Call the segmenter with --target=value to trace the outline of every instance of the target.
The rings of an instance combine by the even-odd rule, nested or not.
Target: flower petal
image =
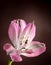
[[[22,37],[23,35],[23,40],[22,41],[23,45],[22,46],[26,44],[26,47],[28,43],[29,45],[35,36],[36,28],[37,27],[33,24],[35,23],[28,23],[23,31],[22,35],[23,33]]]
[[[18,24],[17,25],[16,20],[11,21],[11,24],[10,24],[8,32],[9,36],[10,39],[15,47],[17,46],[17,42],[19,34],[20,28]]]
[[[38,56],[44,52],[45,52],[46,48],[45,44],[43,43],[37,42],[35,41],[30,44],[32,45],[29,45],[26,49],[28,50],[22,51],[21,55],[23,55],[27,57],[34,57]]]
[[[31,23],[28,23],[24,29],[20,36],[22,37],[22,46],[23,46],[28,38],[28,35],[30,31],[31,27]]]
[[[35,36],[36,31],[36,27],[34,23],[32,23],[32,25],[29,35],[28,39],[28,43],[32,43],[31,42]]]
[[[11,58],[11,60],[17,62],[21,62],[22,60],[22,59],[18,53],[19,52],[15,50],[15,49],[11,44],[7,43],[3,46],[3,48]]]
[[[22,19],[20,19],[20,21],[21,31],[23,31],[26,26],[26,22]]]
[[[7,54],[11,51],[16,49],[11,45],[12,44],[7,43],[5,44],[4,44],[3,48],[7,53]]]
[[[21,56],[16,52],[18,51],[13,51],[10,55],[10,56],[12,60],[13,61],[17,62],[21,62],[22,60]]]
[[[28,23],[23,31],[24,34],[29,33],[29,32],[31,28],[31,23]]]

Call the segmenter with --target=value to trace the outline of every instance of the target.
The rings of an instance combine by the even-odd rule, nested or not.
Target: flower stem
[[[8,65],[11,65],[13,62],[14,61],[10,61],[9,60]]]

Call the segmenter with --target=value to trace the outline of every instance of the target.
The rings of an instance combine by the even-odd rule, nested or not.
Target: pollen
[[[27,41],[26,39],[25,44],[27,44],[28,40]]]

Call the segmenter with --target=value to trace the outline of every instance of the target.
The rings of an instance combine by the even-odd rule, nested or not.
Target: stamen
[[[28,40],[27,41],[26,39],[25,44],[27,44]]]
[[[20,20],[19,18],[17,23],[19,24],[20,27]]]

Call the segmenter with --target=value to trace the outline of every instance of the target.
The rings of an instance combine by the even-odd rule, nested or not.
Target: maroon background
[[[6,4],[6,1],[2,1],[1,3],[0,1],[0,65],[7,65],[8,61],[10,58],[10,57],[6,55],[5,51],[3,49],[3,45],[7,42],[11,42],[8,36],[8,28],[11,20],[20,18],[23,19],[28,23],[28,22],[32,22],[34,19],[37,28],[36,32],[36,36],[34,40],[41,41],[39,42],[44,42],[46,44],[47,48],[46,52],[39,56],[34,58],[27,58],[23,56],[21,57],[23,57],[23,61],[19,63],[15,63],[17,62],[13,63],[13,65],[50,65],[51,61],[50,63],[51,59],[51,4],[50,6],[51,3],[50,2],[48,3],[49,2],[45,3],[42,2],[40,3],[41,2],[37,3],[36,1],[36,3],[32,1],[24,2],[17,2],[19,1],[15,2],[7,2]]]

